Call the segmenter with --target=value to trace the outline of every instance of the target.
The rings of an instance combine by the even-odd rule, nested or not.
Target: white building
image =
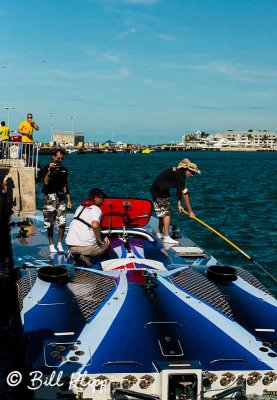
[[[219,140],[224,139],[226,140],[225,145],[232,147],[237,147],[260,148],[268,148],[277,149],[277,132],[261,131],[256,131],[252,130],[246,131],[234,131],[228,130],[230,131],[225,131],[219,132],[213,135],[210,135],[209,138],[213,140]]]
[[[82,132],[62,131],[55,130],[54,132],[53,130],[53,140],[56,144],[57,145],[76,146],[80,143],[84,143],[84,133]]]
[[[233,148],[264,149],[268,149],[277,150],[277,132],[259,131],[237,131],[229,130],[227,131],[222,131],[207,137],[201,137],[201,131],[199,136],[198,132],[189,136],[193,136],[193,140],[191,140],[187,143],[188,147],[195,148],[203,148],[207,149],[220,148]],[[183,135],[183,141],[185,144],[188,135]]]

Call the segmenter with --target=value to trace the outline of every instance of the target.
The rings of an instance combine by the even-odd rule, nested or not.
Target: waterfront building
[[[261,131],[255,131],[251,129],[247,131],[233,131],[231,130],[219,132],[214,135],[210,135],[212,140],[219,140],[225,139],[225,146],[234,147],[240,147],[251,148],[255,149],[260,148],[277,149],[277,133],[265,130]]]
[[[229,150],[237,149],[260,150],[266,149],[269,150],[277,150],[277,133],[269,131],[255,131],[251,129],[247,131],[232,131],[234,130],[221,131],[207,136],[202,133],[196,132],[195,134],[183,135],[183,142],[186,144],[187,148],[196,149],[231,149]]]
[[[54,130],[53,133],[53,140],[56,144],[57,145],[79,146],[83,144],[85,139],[85,136],[83,132],[68,131],[64,131]]]

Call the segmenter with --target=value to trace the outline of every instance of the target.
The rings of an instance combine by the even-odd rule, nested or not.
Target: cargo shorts
[[[167,216],[170,216],[171,214],[170,199],[168,198],[156,198],[153,202],[154,211],[155,211],[157,217],[159,218]]]
[[[49,228],[55,224],[56,222],[57,227],[64,226],[66,223],[66,207],[65,200],[63,199],[59,199],[56,193],[52,193],[54,194],[48,194],[44,195],[43,215],[44,217],[44,228]]]

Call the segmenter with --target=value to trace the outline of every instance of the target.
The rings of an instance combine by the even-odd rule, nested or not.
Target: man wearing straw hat
[[[176,188],[177,190],[176,194],[178,203],[178,209],[181,213],[184,209],[181,202],[182,198],[183,198],[190,217],[195,217],[191,207],[187,189],[186,186],[186,178],[201,173],[197,166],[188,159],[183,159],[178,165],[177,167],[172,167],[165,170],[158,175],[151,186],[151,191],[155,213],[159,219],[159,223],[157,233],[157,238],[163,239],[164,243],[171,244],[178,244],[179,242],[170,237],[169,234],[171,216],[170,199],[170,189]]]

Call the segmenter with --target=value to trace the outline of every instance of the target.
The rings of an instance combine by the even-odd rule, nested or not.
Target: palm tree
[[[267,147],[266,142],[268,139],[268,135],[264,134],[261,139],[261,140],[264,142],[263,147]]]
[[[250,145],[251,143],[253,148],[254,146],[254,138],[252,134],[250,132],[247,136],[248,140],[250,143]]]

